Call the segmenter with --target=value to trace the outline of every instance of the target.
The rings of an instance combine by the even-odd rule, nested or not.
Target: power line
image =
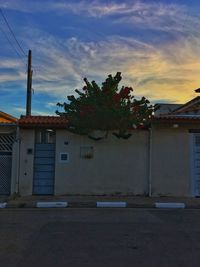
[[[20,59],[20,61],[21,59],[24,65],[25,62],[23,60],[22,56],[21,56],[11,41],[8,37],[6,33],[2,28],[0,25],[0,29],[3,34],[10,45],[14,51],[18,56]]]
[[[8,21],[5,16],[1,8],[0,7],[0,12],[7,26],[15,41],[21,51],[26,58],[27,56],[24,51],[22,47],[18,41],[15,35],[8,22]]]

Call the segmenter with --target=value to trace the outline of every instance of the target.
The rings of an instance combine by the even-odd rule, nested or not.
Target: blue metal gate
[[[199,135],[198,133],[193,135],[193,175],[194,195],[196,196],[200,196],[200,133]]]
[[[33,189],[33,194],[38,195],[53,195],[54,193],[54,186],[55,166],[55,143],[45,143],[44,139],[43,142],[35,144],[34,166]]]

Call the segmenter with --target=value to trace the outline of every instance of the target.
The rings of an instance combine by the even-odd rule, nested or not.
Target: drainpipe
[[[149,162],[148,171],[148,191],[150,198],[152,195],[152,124],[151,127],[149,129],[149,142],[148,147],[149,145],[148,154],[149,154],[148,157],[149,159],[148,164]]]
[[[16,136],[17,144],[17,168],[16,173],[17,173],[16,188],[16,193],[19,193],[19,187],[20,171],[20,156],[21,142],[19,128],[19,126],[17,126]]]

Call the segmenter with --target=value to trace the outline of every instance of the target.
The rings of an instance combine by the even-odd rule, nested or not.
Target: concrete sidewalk
[[[155,197],[133,196],[96,196],[86,195],[82,196],[78,195],[66,195],[64,196],[36,196],[18,197],[14,199],[10,198],[5,198],[1,197],[0,200],[1,203],[5,202],[7,203],[6,208],[35,208],[38,201],[39,202],[54,202],[58,201],[61,202],[63,201],[68,203],[68,207],[77,208],[96,208],[96,202],[126,202],[128,208],[155,208],[155,202],[164,203],[184,203],[186,208],[200,208],[200,198],[173,197]]]

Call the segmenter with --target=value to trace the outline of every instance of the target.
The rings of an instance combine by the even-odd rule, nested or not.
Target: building
[[[20,192],[22,195],[41,194],[53,194],[57,195],[66,194],[121,194],[163,196],[200,196],[200,115],[199,113],[200,97],[197,97],[187,103],[182,105],[161,104],[155,115],[150,128],[145,130],[132,130],[132,136],[127,140],[118,139],[110,133],[107,138],[97,141],[92,140],[85,136],[76,135],[68,131],[67,126],[67,121],[61,117],[34,116],[22,117],[19,121],[21,145],[20,152],[20,173],[19,178]]]
[[[175,107],[171,106],[172,110],[166,113],[157,113],[152,122],[150,144],[151,144],[150,161],[150,179],[151,195],[161,195],[166,196],[170,195],[177,196],[200,196],[200,97],[198,96],[185,104]]]
[[[16,133],[17,125],[17,119],[14,117],[4,112],[0,111],[0,195],[9,195],[14,192],[16,191],[16,178],[17,172],[16,174],[18,162],[17,157]]]
[[[164,196],[180,196],[195,197],[200,196],[200,97],[197,97],[182,105],[166,104],[160,104],[151,123],[150,129],[141,129],[131,130],[132,136],[128,139],[118,139],[110,132],[107,138],[96,141],[85,136],[73,134],[68,129],[68,121],[64,118],[53,116],[22,116],[19,120],[0,111],[0,195],[8,195],[18,191],[21,195],[52,195],[75,194],[93,194],[97,195],[108,194]]]

